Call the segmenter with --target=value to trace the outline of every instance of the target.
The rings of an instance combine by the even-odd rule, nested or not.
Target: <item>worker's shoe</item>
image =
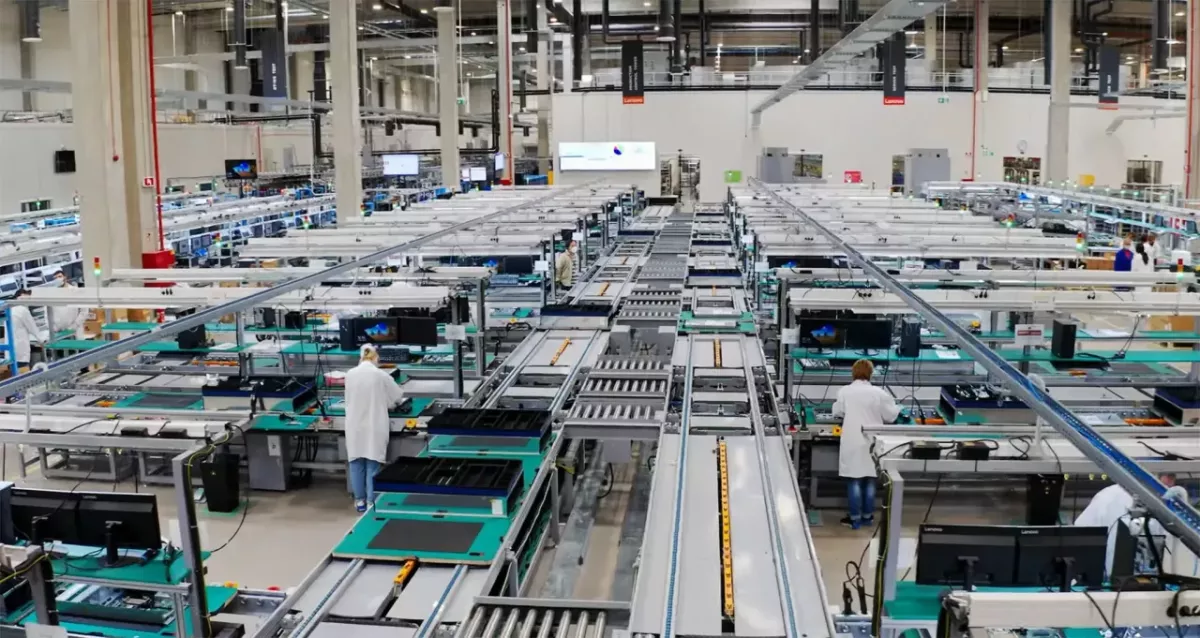
[[[367,500],[356,500],[355,505],[357,512],[362,513],[366,512],[367,508]]]
[[[873,527],[875,522],[873,516],[863,518],[861,523],[863,527]]]
[[[851,517],[847,516],[841,519],[841,524],[854,530],[860,529],[861,525],[860,521],[853,520]]]

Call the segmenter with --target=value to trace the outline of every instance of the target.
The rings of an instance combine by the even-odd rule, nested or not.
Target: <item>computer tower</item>
[[[236,510],[240,502],[239,476],[240,464],[240,456],[231,453],[215,454],[210,460],[201,463],[201,477],[207,501],[207,506],[210,512],[230,513]]]
[[[901,322],[900,337],[900,341],[897,354],[902,357],[910,357],[915,358],[920,355],[921,341],[921,325],[920,321],[910,318],[906,318]]]
[[[1062,474],[1035,474],[1027,476],[1026,524],[1038,526],[1054,526],[1060,523],[1059,516],[1064,487],[1064,478]]]
[[[1115,538],[1113,542],[1113,554],[1109,581],[1115,583],[1130,577],[1136,572],[1136,561],[1140,539],[1134,537],[1130,530],[1128,523],[1124,520],[1118,520],[1115,524]]]
[[[261,311],[261,325],[265,328],[275,328],[277,324],[276,312],[274,308],[263,308]]]
[[[288,311],[284,316],[284,328],[294,330],[301,330],[305,328],[306,321],[305,314],[299,311]]]
[[[205,328],[201,325],[178,333],[176,339],[178,347],[182,350],[194,350],[206,347],[207,343],[207,338]]]
[[[1051,349],[1053,357],[1060,359],[1073,359],[1075,356],[1075,351],[1078,323],[1074,321],[1056,319],[1053,324],[1053,329]]]
[[[357,320],[352,318],[342,319],[339,325],[339,346],[342,351],[354,351],[358,349],[357,336]]]

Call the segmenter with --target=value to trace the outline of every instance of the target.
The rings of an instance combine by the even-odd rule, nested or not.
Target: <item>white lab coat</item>
[[[573,283],[574,277],[574,259],[572,254],[568,251],[564,251],[558,255],[556,260],[554,277],[557,285],[565,289],[570,288]]]
[[[1131,272],[1136,273],[1151,273],[1155,271],[1153,249],[1146,244],[1145,249],[1149,260],[1144,262],[1142,255],[1135,251],[1132,261],[1131,268]],[[1151,286],[1138,286],[1135,290],[1140,293],[1153,291]]]
[[[1113,485],[1103,489],[1096,494],[1086,508],[1074,521],[1074,526],[1104,527],[1108,529],[1106,548],[1106,577],[1112,571],[1118,528],[1117,522],[1122,520],[1140,535],[1141,531],[1141,521],[1132,522],[1129,513],[1134,505],[1135,499],[1121,485]],[[1155,537],[1163,536],[1166,532],[1157,521],[1151,520],[1150,534]]]
[[[840,389],[833,407],[833,415],[843,417],[839,451],[839,476],[849,478],[875,477],[877,473],[871,451],[872,441],[864,432],[863,427],[894,422],[901,411],[891,394],[865,380],[857,380]]]
[[[52,312],[54,323],[53,329],[54,333],[70,330],[76,338],[82,336],[81,332],[88,315],[87,309],[80,307],[72,307],[71,306],[54,308]],[[68,284],[63,287],[69,289],[76,289],[76,287]]]
[[[11,342],[14,348],[17,362],[29,363],[31,355],[31,341],[42,341],[39,328],[27,306],[11,306],[9,311],[11,320],[13,333]]]
[[[347,372],[345,379],[345,439],[348,459],[366,458],[382,463],[386,463],[390,429],[388,409],[404,400],[404,393],[389,374],[379,368],[372,362],[365,361]]]

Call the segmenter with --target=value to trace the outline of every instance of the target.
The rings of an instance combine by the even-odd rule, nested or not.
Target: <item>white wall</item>
[[[909,92],[906,107],[883,107],[880,93],[872,91],[852,92],[815,91],[796,94],[765,112],[761,132],[761,146],[777,146],[824,155],[825,178],[839,181],[846,170],[861,170],[865,181],[885,185],[890,182],[892,156],[914,148],[946,148],[951,155],[953,180],[971,177],[972,96],[952,93],[948,104],[938,104],[938,94]],[[644,105],[622,105],[619,92],[555,94],[553,138],[558,141],[654,141],[660,157],[682,151],[701,159],[701,199],[718,201],[724,194],[723,171],[736,168],[748,176],[754,175],[756,151],[750,137],[749,110],[766,93],[734,91],[647,92]],[[1111,137],[1104,130],[1120,112],[1075,107],[1071,112],[1070,178],[1093,173],[1097,184],[1118,184],[1124,180],[1126,159],[1155,159],[1164,161],[1164,183],[1178,183],[1183,179],[1183,119],[1127,122]],[[1018,143],[1025,140],[1029,156],[1045,158],[1048,95],[994,94],[979,110],[981,148],[975,170],[977,180],[997,180],[1002,177],[1002,157],[1019,155]],[[658,172],[622,174],[651,193],[659,192]],[[558,183],[572,183],[597,176],[592,173],[556,173]],[[1176,107],[1182,105],[1142,98],[1140,103]],[[1080,103],[1094,103],[1095,98],[1079,98]]]
[[[21,51],[19,41],[19,16],[16,4],[10,0],[0,0],[0,78],[21,78],[20,61]],[[22,93],[15,91],[0,91],[0,110],[22,110]]]

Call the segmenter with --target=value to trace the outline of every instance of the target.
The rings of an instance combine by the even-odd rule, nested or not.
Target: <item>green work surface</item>
[[[103,558],[97,551],[68,559],[56,558],[51,561],[54,572],[60,574],[102,579],[127,583],[131,586],[142,584],[176,585],[184,581],[187,574],[186,562],[182,554],[178,555],[170,562],[169,567],[165,564],[161,553],[144,564],[137,564],[114,567],[105,567],[102,563]],[[202,552],[202,559],[207,559],[209,552]]]
[[[59,623],[71,633],[79,635],[102,636],[109,638],[138,638],[147,634],[143,630],[137,629],[65,621]],[[215,586],[206,586],[209,615],[219,613],[237,594],[237,590],[231,587]],[[36,621],[31,605],[13,614],[6,620],[6,624],[17,624],[21,626]],[[162,627],[156,635],[171,636],[175,634],[176,623],[173,621]],[[186,618],[187,635],[193,635],[190,614]]]
[[[293,342],[281,350],[282,354],[295,355],[314,355],[318,354],[332,356],[359,356],[360,352],[357,348],[351,351],[343,350],[339,347],[326,347],[321,344],[306,342]],[[422,351],[420,346],[406,346],[415,355],[448,355],[454,353],[451,344],[439,344],[440,345],[427,347]]]
[[[206,354],[235,354],[247,350],[258,342],[239,347],[234,344],[217,348],[181,349],[175,341],[150,342],[135,349],[140,352],[183,353]],[[45,346],[50,350],[89,350],[116,343],[112,341],[93,339],[62,339]]]
[[[426,397],[411,397],[411,406],[408,410],[404,411],[389,410],[389,418],[412,418],[418,416],[430,405],[434,402],[434,399]],[[326,412],[330,417],[339,416],[345,416],[344,399],[337,399],[327,404]]]
[[[944,585],[923,585],[910,581],[901,581],[896,583],[896,596],[894,600],[885,602],[885,614],[892,619],[902,621],[930,622],[936,620],[941,608],[941,597],[949,588]],[[1098,638],[1095,628],[1067,628],[1063,630],[1064,638]],[[992,592],[1000,593],[1009,592],[1043,592],[1044,588],[975,587],[975,591],[983,593]]]
[[[438,435],[430,438],[427,448],[432,456],[445,456],[516,457],[541,456],[543,452],[539,438],[528,438],[522,441],[520,445],[486,448],[481,447],[465,446],[460,444],[465,437],[459,437],[447,435]],[[490,437],[495,438],[511,439],[516,437]],[[473,439],[478,437],[469,437]]]
[[[250,428],[260,431],[289,432],[303,432],[316,429],[315,424],[321,417],[313,415],[291,415],[287,420],[278,414],[264,414],[256,417]],[[433,403],[435,399],[424,397],[413,397],[411,407],[408,411],[401,413],[394,411],[389,412],[389,418],[414,418],[418,416]],[[340,417],[345,415],[340,398],[336,403],[332,403],[327,406],[327,414],[332,417]]]
[[[489,319],[522,319],[529,318],[533,313],[533,309],[529,308],[522,308],[520,307],[515,309],[513,313],[504,313],[494,312],[489,315]]]
[[[245,327],[245,332],[249,334],[257,334],[299,336],[320,332],[335,333],[339,329],[324,323],[311,323],[302,329],[285,328],[281,326],[269,327],[250,325]],[[163,325],[152,322],[115,322],[106,324],[101,327],[102,332],[143,332],[153,330]],[[236,323],[205,323],[205,332],[224,332],[233,333],[237,331]],[[476,326],[467,325],[467,334],[474,334],[477,330]],[[444,333],[445,324],[439,324],[439,333]]]
[[[125,408],[138,407],[140,403],[150,397],[154,396],[154,393],[139,393],[121,400],[113,407],[118,408]],[[195,395],[195,400],[192,404],[185,408],[177,408],[175,409],[194,410],[203,410],[204,406],[203,397],[199,395]],[[180,395],[174,393],[169,393],[172,397]]]

